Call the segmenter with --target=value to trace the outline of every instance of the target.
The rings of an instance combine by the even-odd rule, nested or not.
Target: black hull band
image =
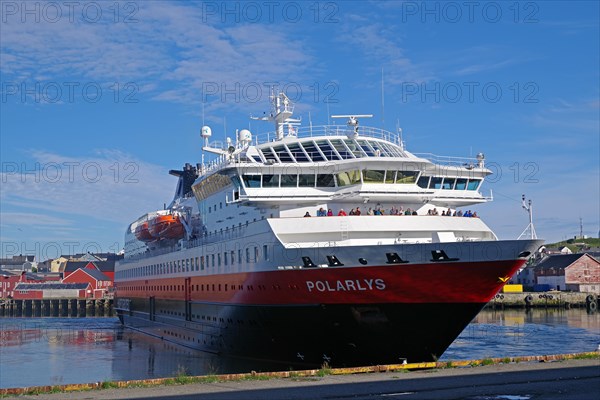
[[[325,362],[332,367],[343,367],[414,362],[436,361],[485,305],[476,303],[375,304],[367,305],[249,306],[192,303],[191,308],[186,311],[184,302],[161,300],[136,299],[131,301],[128,310],[118,309],[118,316],[124,324],[152,335],[192,348],[213,353],[279,362],[291,367],[321,367]]]

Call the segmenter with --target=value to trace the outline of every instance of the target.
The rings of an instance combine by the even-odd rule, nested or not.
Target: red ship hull
[[[440,357],[446,349],[525,260],[518,259],[509,261],[447,262],[359,267],[332,267],[147,280],[123,282],[118,288],[118,312],[123,322],[146,332],[184,345],[211,352],[281,361],[289,366],[320,366],[324,361],[333,366],[351,366],[408,362],[432,361]]]

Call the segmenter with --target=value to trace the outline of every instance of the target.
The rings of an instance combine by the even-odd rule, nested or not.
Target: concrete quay
[[[579,354],[431,363],[368,367],[360,368],[228,375],[214,376],[199,382],[166,385],[166,379],[130,382],[114,382],[119,388],[100,389],[105,383],[98,383],[95,390],[80,391],[86,386],[91,389],[94,385],[64,385],[59,393],[44,392],[44,388],[40,388],[39,394],[12,393],[20,399],[43,399],[54,400],[85,399],[94,400],[117,399],[250,400],[277,400],[281,399],[310,400],[323,399],[382,400],[391,398],[444,400],[457,399],[473,400],[512,399],[524,400],[535,399],[591,399],[600,391],[600,354],[595,352]],[[10,397],[9,390],[0,390],[4,397]]]

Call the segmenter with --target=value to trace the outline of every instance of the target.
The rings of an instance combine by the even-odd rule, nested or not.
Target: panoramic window
[[[345,139],[344,142],[348,148],[356,158],[364,157],[366,155],[362,149],[361,147],[356,141],[348,139]]]
[[[312,141],[308,141],[310,142],[303,142],[302,145],[306,152],[312,160],[312,161],[316,162],[327,161],[321,154],[315,145]]]
[[[333,148],[327,141],[323,140],[320,140],[315,142],[318,147],[319,147],[321,151],[329,161],[334,160],[338,160],[340,159],[337,155]]]
[[[274,153],[270,147],[265,148],[260,150],[262,153],[266,161],[267,160],[272,160],[276,162],[278,162],[278,161]]]
[[[373,155],[377,157],[388,156],[387,152],[383,146],[381,146],[381,143],[374,141],[369,141],[370,144],[373,148],[375,153]]]
[[[374,151],[371,147],[366,140],[357,140],[355,141],[359,144],[361,148],[365,153],[366,155],[371,157],[374,156]]]
[[[287,162],[291,162],[293,161],[291,156],[284,145],[280,145],[273,148],[274,151],[276,152],[279,159],[282,163]]]
[[[334,147],[342,158],[343,159],[350,159],[354,158],[352,154],[348,150],[344,144],[341,140],[331,140],[331,142]]]
[[[304,153],[302,149],[298,143],[291,143],[293,144],[288,144],[287,146],[289,150],[297,162],[308,162],[310,161]]]

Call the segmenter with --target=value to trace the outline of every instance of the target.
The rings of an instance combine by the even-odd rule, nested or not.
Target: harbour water
[[[157,378],[173,376],[180,374],[195,375],[284,370],[285,366],[221,357],[184,348],[122,327],[116,318],[0,318],[0,388]],[[585,352],[597,350],[600,343],[600,314],[587,312],[581,309],[547,309],[543,310],[530,310],[482,311],[457,339],[441,358],[442,361]]]

